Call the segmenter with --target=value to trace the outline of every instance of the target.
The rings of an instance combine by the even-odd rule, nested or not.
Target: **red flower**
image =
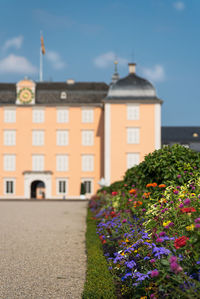
[[[111,210],[110,215],[112,218],[118,215],[113,211],[112,212]]]
[[[178,249],[186,245],[187,241],[188,239],[190,239],[185,236],[181,236],[183,237],[179,237],[178,239],[175,239],[174,244],[175,248]]]
[[[182,208],[181,211],[183,213],[187,213],[196,212],[196,209],[193,207],[189,207],[185,208]]]
[[[131,194],[135,194],[136,193],[136,189],[132,189],[128,192]]]
[[[113,191],[112,194],[114,196],[118,194],[118,192],[117,191]]]

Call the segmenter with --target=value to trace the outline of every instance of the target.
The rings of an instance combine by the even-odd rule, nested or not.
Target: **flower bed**
[[[115,279],[119,298],[200,298],[200,183],[199,172],[194,168],[192,173],[190,165],[190,174],[186,171],[176,177],[177,180],[184,181],[184,174],[189,178],[186,183],[177,185],[173,182],[167,185],[163,183],[149,182],[143,189],[139,188],[134,184],[131,189],[126,185],[117,190],[110,193],[104,190],[98,192],[97,196],[93,197],[90,202],[90,207],[98,223],[97,228],[97,232],[103,245],[104,253],[107,259],[108,266]]]

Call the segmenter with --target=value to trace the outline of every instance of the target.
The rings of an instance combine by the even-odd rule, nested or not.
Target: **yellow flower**
[[[195,193],[191,193],[191,196],[196,196],[196,194]]]
[[[121,254],[123,257],[125,253],[123,252]]]
[[[141,297],[139,298],[141,299],[147,299],[147,296],[143,296]]]
[[[165,227],[169,225],[170,222],[171,224],[171,221],[166,221],[168,222],[163,222],[163,226]]]
[[[139,250],[134,250],[134,253],[137,253],[138,251]]]
[[[128,242],[126,243],[130,242],[127,238],[125,241],[126,242]]]
[[[195,224],[192,224],[186,227],[187,232],[188,231],[193,231],[195,226],[193,225]]]

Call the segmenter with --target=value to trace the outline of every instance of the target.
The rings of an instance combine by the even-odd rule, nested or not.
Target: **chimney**
[[[131,63],[127,64],[129,65],[129,74],[135,74],[136,64],[137,63]]]

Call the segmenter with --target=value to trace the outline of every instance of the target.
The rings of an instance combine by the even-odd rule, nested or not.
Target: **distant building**
[[[135,64],[129,64],[129,74],[125,78],[119,79],[116,66],[111,85],[99,82],[75,82],[71,80],[64,82],[46,82],[36,83],[28,79],[24,79],[16,84],[6,83],[0,83],[0,198],[46,198],[50,199],[63,198],[79,198],[81,182],[85,185],[87,195],[95,193],[99,186],[99,181],[109,184],[116,180],[120,180],[127,169],[141,162],[145,155],[161,147],[161,100],[157,98],[155,90],[151,83],[135,74]]]
[[[174,144],[180,144],[188,148],[190,148],[196,151],[200,152],[200,127],[189,127],[179,126],[181,127],[171,126],[167,127],[163,126],[161,130],[162,130],[162,135],[161,133],[162,139],[162,146],[170,145],[168,146],[170,146]]]

